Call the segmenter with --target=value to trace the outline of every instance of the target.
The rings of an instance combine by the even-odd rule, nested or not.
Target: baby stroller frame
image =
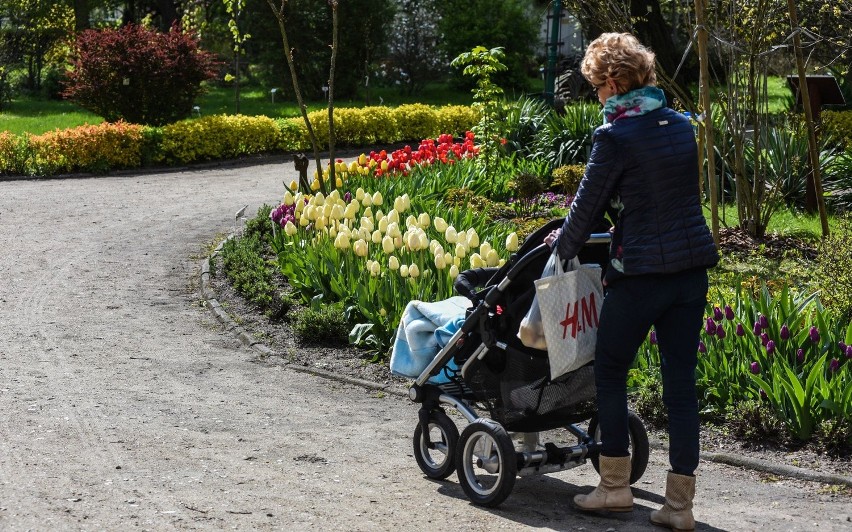
[[[544,244],[538,245],[551,230],[561,225],[561,220],[555,220],[528,237],[524,246],[496,271],[483,290],[470,296],[474,304],[460,328],[409,388],[409,399],[421,405],[413,438],[415,459],[426,477],[444,480],[455,471],[466,494],[473,503],[492,508],[502,503],[511,492],[517,477],[556,472],[579,466],[590,460],[597,471],[601,446],[596,413],[578,408],[580,404],[569,404],[576,393],[584,397],[593,392],[593,366],[585,366],[565,379],[550,380],[545,356],[541,363],[541,352],[528,357],[529,349],[519,349],[516,342],[500,336],[493,326],[502,311],[500,305],[513,281],[522,280],[522,272],[546,259],[551,250]],[[632,461],[630,484],[639,480],[645,471],[649,456],[648,436],[641,419],[631,411],[628,419]],[[577,439],[577,444],[562,447],[549,443],[516,449],[508,432],[538,432],[563,427]],[[530,364],[534,369],[525,386],[515,386],[507,396],[504,375],[523,373]],[[523,410],[508,409],[505,403],[517,397],[519,391],[534,398]],[[460,434],[455,422],[446,414],[444,407],[454,408],[469,423]],[[586,245],[609,244],[610,234],[592,234]],[[521,365],[508,363],[495,373],[491,371],[495,357],[500,361],[518,359]],[[437,385],[429,380],[441,374],[446,382]],[[490,410],[491,418],[478,414],[477,408]],[[576,423],[590,419],[588,429],[584,430]],[[448,369],[452,360],[457,367]]]

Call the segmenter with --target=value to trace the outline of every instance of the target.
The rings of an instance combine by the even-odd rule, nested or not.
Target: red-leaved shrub
[[[86,30],[77,36],[71,69],[68,73],[63,96],[111,122],[121,119],[131,123],[160,126],[187,117],[191,114],[194,99],[202,92],[201,82],[215,77],[218,63],[214,55],[199,48],[197,39],[175,27],[165,34],[139,25],[128,25],[118,29]]]

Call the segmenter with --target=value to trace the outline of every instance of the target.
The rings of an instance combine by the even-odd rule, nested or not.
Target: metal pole
[[[558,44],[561,24],[562,4],[562,0],[553,0],[552,5],[551,35],[548,44],[548,56],[545,71],[545,77],[544,96],[548,104],[553,105],[555,94],[555,85]]]

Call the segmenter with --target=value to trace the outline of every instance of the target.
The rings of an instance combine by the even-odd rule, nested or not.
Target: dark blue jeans
[[[668,411],[670,446],[669,458],[673,473],[691,476],[697,467],[699,454],[699,424],[695,377],[699,336],[702,326],[708,288],[707,270],[700,268],[669,275],[649,275],[621,278],[607,288],[601,312],[596,348],[595,375],[603,456],[629,456],[628,417],[626,383],[628,370],[651,327],[655,328],[660,353],[663,384],[663,401]]]

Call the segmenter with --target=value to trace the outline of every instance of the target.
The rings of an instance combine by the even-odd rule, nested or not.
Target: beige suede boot
[[[665,501],[664,506],[659,510],[651,512],[650,519],[653,524],[669,528],[677,532],[690,532],[695,530],[695,523],[692,511],[695,492],[695,477],[676,474],[670,471],[667,475]]]
[[[600,485],[589,494],[575,495],[574,500],[575,505],[582,510],[606,510],[616,512],[627,512],[633,510],[633,498],[629,483],[631,468],[631,457],[612,457],[600,456]]]

